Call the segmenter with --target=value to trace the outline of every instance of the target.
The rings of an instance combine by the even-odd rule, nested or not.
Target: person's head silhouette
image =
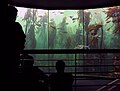
[[[18,10],[13,6],[9,5],[8,8],[8,18],[9,22],[15,22],[17,15]]]
[[[18,11],[16,7],[14,6],[8,5],[8,19],[9,27],[10,31],[9,29],[10,32],[11,42],[13,42],[11,46],[12,47],[16,50],[19,51],[23,50],[25,47],[25,45],[24,45],[26,41],[26,39],[25,41],[26,36],[23,31],[22,27],[19,22],[16,22],[17,14]]]
[[[57,73],[64,73],[65,65],[64,61],[62,60],[58,60],[56,63],[56,67]]]

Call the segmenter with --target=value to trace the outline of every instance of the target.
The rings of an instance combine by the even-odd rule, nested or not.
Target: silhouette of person
[[[16,22],[16,19],[18,10],[13,6],[10,6],[9,4],[8,9],[8,30],[9,28],[8,34],[9,38],[8,36],[8,50],[10,51],[8,51],[10,55],[10,59],[11,57],[12,61],[10,61],[11,66],[14,67],[16,68],[12,68],[14,69],[13,70],[17,69],[19,63],[18,59],[19,60],[20,55],[20,51],[22,51],[23,50],[25,46],[24,47],[26,35],[24,33],[21,25],[19,24],[21,23]]]
[[[8,30],[9,34],[9,47],[11,47],[12,51],[14,48],[15,51],[19,51],[23,50],[25,46],[24,47],[26,35],[24,33],[21,25],[19,24],[21,23],[16,22],[16,19],[18,10],[13,6],[8,6],[8,20],[9,32]]]
[[[44,72],[37,67],[32,65],[35,63],[34,62],[34,60],[32,56],[27,54],[23,54],[22,56],[21,54],[21,59],[23,59],[21,63],[21,70],[19,78],[19,85],[20,87],[19,86],[20,89],[18,90],[23,91],[48,91],[48,76],[44,74]]]
[[[56,67],[57,73],[51,74],[49,77],[50,87],[50,91],[72,91],[73,77],[74,76],[70,73],[66,73],[64,72],[65,66],[65,65],[64,61],[60,60],[59,59],[56,63]]]
[[[15,86],[17,82],[16,81],[18,68],[20,56],[20,50],[21,52],[24,48],[25,40],[26,37],[22,29],[22,25],[21,27],[20,23],[16,22],[17,13],[18,11],[14,6],[8,5],[8,29],[6,36],[8,37],[7,40],[7,49],[6,47],[7,51],[8,49],[7,54],[9,57],[8,61],[9,60],[7,64],[8,68],[8,78],[9,82],[8,82],[10,86],[9,86],[11,90],[15,89]]]

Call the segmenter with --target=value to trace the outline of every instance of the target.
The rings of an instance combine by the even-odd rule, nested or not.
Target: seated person
[[[59,59],[56,63],[56,67],[57,73],[53,74],[52,73],[49,77],[50,87],[50,91],[72,91],[73,77],[73,75],[69,73],[65,73],[64,71],[65,67],[65,65],[64,61],[60,60]]]
[[[27,54],[23,54],[21,57],[22,61],[21,64],[20,77],[18,78],[20,78],[19,82],[20,80],[20,85],[19,85],[21,89],[21,91],[48,91],[48,76],[44,74],[44,72],[37,67],[33,66],[34,62],[34,61],[33,57]]]

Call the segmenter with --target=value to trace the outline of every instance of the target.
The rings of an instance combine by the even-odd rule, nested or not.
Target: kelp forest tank
[[[26,39],[25,48],[27,50],[33,49],[31,50],[38,49],[120,49],[120,6],[112,6],[114,7],[98,8],[94,9],[76,10],[50,10],[36,9],[30,8],[16,7],[18,10],[17,22],[19,22],[22,26],[23,30],[26,35]],[[59,59],[65,59],[67,65],[73,65],[75,64],[74,59],[75,58],[74,54],[41,54],[35,54],[33,55],[35,60],[43,60],[52,59],[50,60]],[[116,57],[116,55],[107,54],[103,54],[100,56],[97,54],[90,54],[86,56],[84,56],[84,58],[88,59],[86,58],[97,59],[95,60],[86,60],[85,62],[82,60],[83,61],[76,60],[78,66],[81,65],[85,64],[89,65],[96,64],[104,64],[104,65],[113,63],[111,59],[111,61],[106,61],[100,60],[100,57],[105,58],[112,58]],[[34,65],[42,65],[46,66],[55,65],[55,62],[43,61],[36,61]],[[94,67],[89,68],[85,70],[95,71],[96,69],[97,71],[102,70],[112,70],[104,67],[99,69],[97,69]],[[73,71],[75,70],[74,66],[73,68],[66,68],[67,71]],[[77,55],[77,59],[83,59],[83,57],[82,53],[81,55]],[[77,71],[83,71],[83,68],[81,68],[77,67]],[[47,68],[41,68],[45,71],[48,71]],[[54,68],[50,68],[51,71],[55,71]],[[118,55],[119,58],[120,56],[120,55]]]

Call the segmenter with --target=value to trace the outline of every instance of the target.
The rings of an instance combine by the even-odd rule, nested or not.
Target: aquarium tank
[[[94,9],[78,10],[50,10],[34,9],[30,8],[16,7],[18,10],[17,22],[19,22],[22,26],[23,30],[26,35],[26,40],[25,49],[67,49],[82,48],[83,46],[87,47],[91,49],[119,49],[120,47],[120,42],[119,44],[120,38],[120,24],[120,6],[113,6],[115,7],[101,8]]]
[[[23,30],[26,35],[26,39],[25,48],[26,50],[47,49],[120,49],[120,6],[112,6],[114,7],[98,8],[94,9],[76,10],[48,10],[31,8],[17,7],[18,11],[17,22],[19,22],[22,26]],[[45,55],[39,54],[35,54],[33,55],[35,60],[45,60],[50,59],[54,62],[48,61],[36,61],[35,65],[41,65],[48,66],[52,65],[55,66],[55,62],[54,59],[65,59],[67,65],[75,65],[74,59],[75,59],[75,55],[73,54],[43,54]],[[84,61],[80,61],[83,57],[82,53],[80,56],[80,54],[76,56],[79,59],[75,62],[77,63],[76,65],[81,65],[85,63]],[[86,56],[89,58],[91,57],[93,58],[100,57],[96,54],[91,54]],[[66,68],[66,70],[75,71],[75,70],[74,66],[73,68]],[[95,64],[95,62],[89,60],[89,64]],[[83,69],[78,67],[77,71],[82,71]],[[43,67],[43,70],[48,71],[48,68]],[[112,62],[106,63],[108,62],[102,62],[102,64],[108,64]],[[51,71],[54,71],[54,68],[50,68]],[[94,70],[96,69],[92,68],[88,70]],[[107,55],[103,56],[106,57],[106,56]],[[97,61],[96,64],[98,63]]]

